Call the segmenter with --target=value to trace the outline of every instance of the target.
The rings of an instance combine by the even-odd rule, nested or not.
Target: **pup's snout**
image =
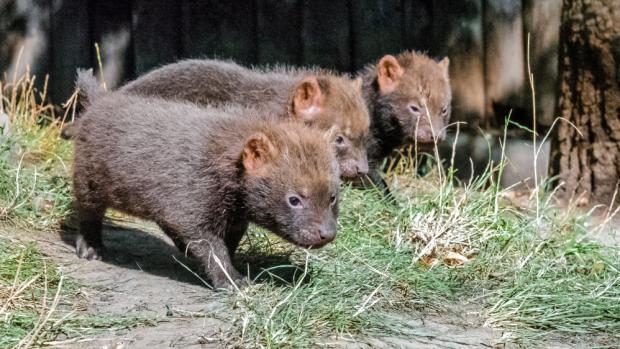
[[[358,175],[364,175],[368,174],[369,170],[369,167],[367,159],[365,159],[358,161],[358,163],[356,165],[356,171]]]
[[[429,127],[420,127],[416,132],[416,139],[418,143],[433,143],[436,141],[443,141],[445,138],[445,131],[441,130],[434,130]]]
[[[336,229],[334,228],[322,226],[323,227],[320,227],[318,232],[322,242],[326,243],[330,242],[335,239],[336,233]]]
[[[340,163],[340,172],[341,178],[349,180],[368,173],[368,164],[366,159],[361,160],[351,159],[342,160]]]

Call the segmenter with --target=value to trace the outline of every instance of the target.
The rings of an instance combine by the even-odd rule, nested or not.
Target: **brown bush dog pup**
[[[362,79],[352,80],[325,72],[306,71],[282,68],[270,70],[249,69],[232,62],[217,60],[185,60],[158,68],[127,84],[119,91],[148,96],[155,96],[167,99],[185,100],[202,105],[212,105],[233,104],[266,111],[284,118],[291,118],[321,130],[332,130],[333,140],[343,179],[349,179],[368,174],[368,163],[365,143],[369,132],[370,119],[367,108],[361,93]]]
[[[449,61],[447,57],[438,62],[421,53],[413,52],[404,52],[396,56],[388,55],[381,58],[377,64],[369,66],[360,74],[363,80],[363,94],[371,116],[370,139],[368,146],[368,155],[371,171],[370,176],[376,184],[380,183],[378,168],[383,160],[396,149],[407,144],[416,144],[423,147],[433,146],[435,142],[441,142],[445,137],[445,129],[450,119],[452,97],[448,73]]]
[[[80,258],[100,259],[103,247],[101,234],[102,222],[106,208],[113,208],[138,217],[155,221],[180,249],[201,262],[214,287],[231,286],[226,273],[237,283],[244,279],[232,266],[231,259],[250,222],[270,230],[290,242],[303,247],[321,247],[334,239],[337,227],[339,180],[338,165],[325,133],[297,123],[252,116],[238,117],[235,113],[252,111],[240,108],[224,111],[211,108],[199,108],[194,105],[113,92],[100,92],[91,74],[79,73],[78,86],[88,98],[85,112],[75,128],[74,192],[79,223],[79,235],[75,245]]]

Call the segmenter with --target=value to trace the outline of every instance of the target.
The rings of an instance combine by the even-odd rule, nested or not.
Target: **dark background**
[[[233,0],[229,1],[167,0],[97,1],[91,0],[0,0],[0,70],[6,74],[5,81],[10,81],[13,73],[22,73],[28,66],[41,83],[49,73],[49,98],[55,103],[63,102],[72,92],[76,67],[99,67],[94,42],[100,43],[105,82],[111,88],[163,64],[190,57],[211,57],[230,58],[247,65],[284,63],[294,65],[315,65],[345,72],[355,72],[387,53],[395,54],[406,49],[421,50],[438,59],[448,55],[451,60],[451,80],[454,92],[453,119],[467,121],[470,127],[481,126],[488,129],[499,126],[509,110],[513,109],[513,117],[527,124],[530,117],[531,104],[526,68],[527,33],[531,32],[531,59],[536,81],[540,125],[548,125],[553,119],[558,32],[561,0],[505,0],[376,0]]]

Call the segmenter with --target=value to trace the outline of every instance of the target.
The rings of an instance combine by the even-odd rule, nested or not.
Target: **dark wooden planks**
[[[27,70],[36,77],[36,85],[39,89],[44,86],[45,78],[51,65],[50,56],[50,44],[49,40],[51,2],[47,0],[35,0],[29,3],[14,1],[6,1],[0,4],[0,74],[7,74],[5,81],[12,81],[22,76]]]
[[[356,70],[369,63],[376,61],[385,54],[396,54],[403,50],[404,46],[404,33],[403,29],[404,21],[404,8],[401,0],[359,0],[352,1],[351,12],[351,31],[353,43],[352,50],[353,65]]]
[[[352,43],[350,35],[350,3],[346,0],[305,0],[303,5],[303,32],[302,36],[303,40],[304,64],[309,65],[315,65],[327,68],[343,71],[353,71],[355,68],[351,55],[352,51]]]
[[[183,50],[185,55],[191,57],[209,57],[232,58],[241,63],[248,64],[257,63],[257,46],[256,4],[254,0],[232,0],[224,2],[216,1],[187,0],[183,4]]]
[[[431,49],[433,41],[433,35],[434,9],[432,0],[402,0],[402,13],[403,17],[402,26],[403,44],[405,49],[411,50],[426,51]]]
[[[464,0],[456,2],[448,0],[434,0],[433,19],[433,43],[430,48],[430,53],[438,58],[449,57],[450,61],[450,79],[453,92],[453,120],[466,121],[474,126],[484,115],[485,110],[484,49],[482,33],[483,0]]]
[[[385,54],[410,49],[425,51],[437,58],[450,57],[455,119],[471,121],[483,120],[482,125],[499,125],[510,109],[514,109],[513,118],[525,123],[531,118],[531,103],[525,63],[525,40],[527,32],[532,32],[531,58],[537,92],[538,120],[546,126],[553,120],[556,81],[558,26],[561,0],[538,1],[530,0],[313,0],[235,0],[224,2],[212,0],[137,0],[124,2],[81,0],[32,0],[33,5],[1,6],[0,27],[11,33],[0,54],[5,70],[12,71],[18,48],[24,44],[23,64],[29,64],[42,82],[44,73],[50,73],[50,93],[55,103],[64,101],[72,93],[76,67],[97,67],[93,43],[100,43],[106,84],[112,87],[160,65],[185,57],[209,57],[232,58],[244,64],[272,64],[317,65],[342,71],[355,71]],[[3,24],[13,11],[19,33]]]
[[[302,32],[302,0],[257,0],[257,38],[258,42],[257,63],[262,64],[268,64],[283,63],[295,65],[300,65],[303,61],[303,46],[301,38]]]
[[[134,77],[134,54],[132,41],[132,11],[131,2],[125,1],[96,1],[91,3],[91,21],[93,37],[94,42],[98,43],[100,47],[101,58],[103,66],[103,78],[108,88],[113,88]],[[96,75],[100,77],[99,67],[96,58],[94,63],[95,67]]]
[[[73,91],[77,67],[91,67],[92,49],[90,38],[88,4],[88,0],[51,0],[51,13],[50,54],[51,58],[49,89],[50,98],[55,103],[62,103]]]
[[[550,126],[555,118],[554,111],[556,102],[558,69],[559,34],[562,0],[549,0],[543,1],[523,0],[523,15],[524,35],[525,39],[530,32],[530,61],[536,90],[537,118],[539,125]],[[529,86],[526,82],[524,103],[525,107],[531,106],[531,91]]]
[[[164,0],[133,0],[133,24],[135,67],[135,71],[138,75],[152,69],[157,66],[175,61],[181,53],[181,7],[181,2]]]
[[[484,58],[485,68],[485,92],[486,96],[485,109],[488,123],[495,125],[501,124],[512,108],[512,118],[521,122],[528,120],[527,109],[523,108],[523,95],[525,83],[525,77],[523,29],[521,1],[517,0],[485,0],[483,29],[485,46]]]

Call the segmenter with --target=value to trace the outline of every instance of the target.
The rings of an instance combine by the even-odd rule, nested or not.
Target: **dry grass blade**
[[[54,298],[49,308],[45,312],[41,314],[37,323],[34,329],[15,346],[15,348],[28,348],[41,336],[45,326],[50,323],[50,319],[52,315],[56,310],[60,300],[62,287],[63,283],[64,277],[61,276],[58,284]],[[45,286],[47,291],[47,283]]]

